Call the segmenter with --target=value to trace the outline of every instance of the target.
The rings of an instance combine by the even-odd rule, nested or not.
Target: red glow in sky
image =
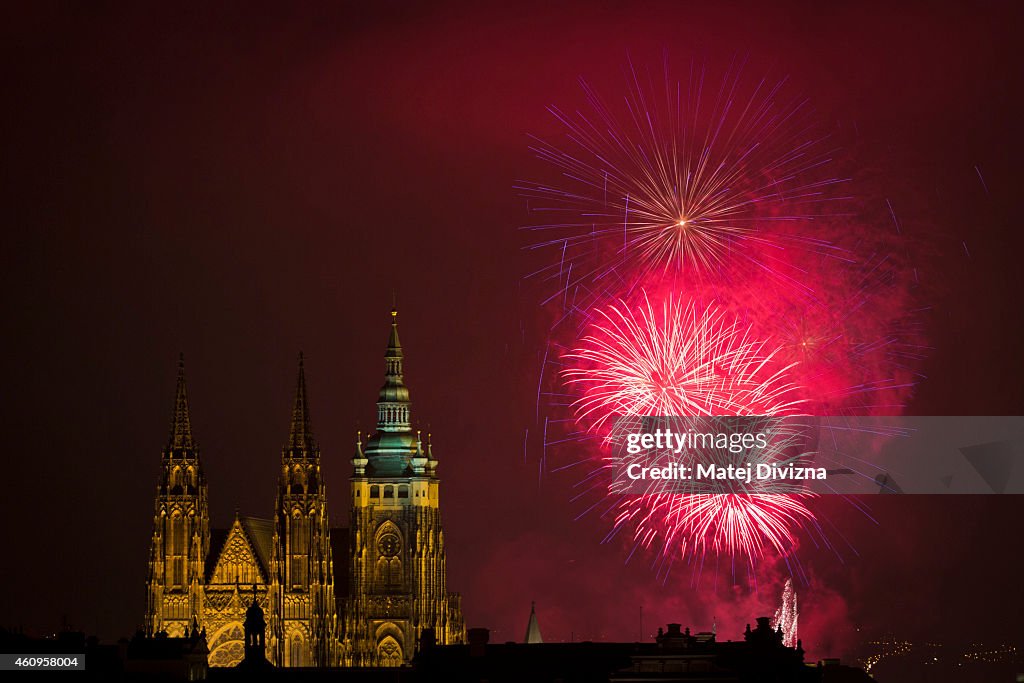
[[[717,303],[772,336],[800,369],[793,383],[822,390],[808,397],[831,410],[904,408],[910,414],[1017,414],[1024,413],[1020,260],[1019,199],[1021,146],[1014,83],[1019,82],[1018,7],[744,6],[595,3],[420,6],[386,2],[240,12],[228,7],[54,5],[5,10],[0,27],[5,54],[3,286],[6,349],[3,358],[8,536],[0,623],[50,633],[62,620],[110,639],[130,634],[141,621],[153,491],[171,403],[177,353],[187,354],[195,434],[202,446],[214,525],[227,525],[235,511],[269,517],[288,418],[296,351],[304,350],[316,434],[322,446],[332,520],[347,519],[347,479],[356,430],[369,427],[382,374],[388,310],[397,291],[415,421],[431,431],[440,466],[451,588],[462,592],[468,624],[491,626],[495,642],[520,638],[533,599],[546,639],[637,639],[639,604],[649,627],[674,620],[738,637],[746,621],[777,609],[785,568],[754,593],[726,567],[706,567],[698,586],[686,575],[660,585],[646,562],[624,564],[621,546],[600,543],[608,529],[571,502],[577,477],[572,471],[538,473],[543,425],[536,421],[537,378],[559,309],[537,305],[553,291],[522,277],[551,256],[524,252],[523,226],[532,222],[516,184],[539,173],[529,136],[550,139],[564,131],[546,107],[585,108],[579,77],[603,94],[618,92],[627,59],[658,72],[667,50],[675,68],[696,59],[720,66],[737,55],[812,99],[816,118],[842,151],[834,177],[850,177],[857,188],[856,213],[828,225],[829,241],[861,257],[848,267],[825,255],[800,279],[812,291],[777,301],[738,293]],[[800,592],[800,629],[810,655],[845,655],[864,631],[957,637],[970,624],[972,639],[1019,632],[1020,601],[1007,593],[1021,516],[1013,497],[973,499],[876,496],[868,517],[838,502],[822,501],[818,516],[843,526],[842,562],[830,548],[799,547],[811,584]],[[856,392],[881,375],[893,385]],[[555,390],[550,369],[541,389]]]

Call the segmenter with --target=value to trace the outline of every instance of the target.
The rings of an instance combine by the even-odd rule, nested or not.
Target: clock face
[[[400,540],[396,534],[389,533],[382,536],[378,542],[378,547],[381,554],[384,557],[390,558],[398,555],[401,547]]]

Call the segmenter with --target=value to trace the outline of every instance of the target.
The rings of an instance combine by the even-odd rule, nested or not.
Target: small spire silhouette
[[[527,644],[542,644],[543,642],[535,610],[535,602],[531,601],[531,611],[524,641]]]

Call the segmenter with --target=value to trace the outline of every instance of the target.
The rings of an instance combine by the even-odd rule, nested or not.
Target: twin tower
[[[409,392],[403,381],[403,353],[398,334],[397,312],[393,309],[384,383],[378,395],[376,432],[364,442],[360,436],[352,459],[350,528],[331,528],[318,444],[313,437],[303,365],[300,355],[296,393],[288,440],[283,450],[273,519],[236,516],[229,529],[210,529],[208,492],[198,447],[192,433],[183,365],[180,361],[169,441],[163,453],[160,482],[157,488],[147,584],[146,631],[151,635],[185,636],[198,631],[206,634],[210,666],[235,666],[245,655],[244,615],[254,603],[266,613],[266,658],[283,667],[398,666],[408,662],[423,638],[439,644],[463,643],[465,632],[459,596],[446,590],[445,540],[440,519],[438,465],[429,442],[425,444],[411,426]]]

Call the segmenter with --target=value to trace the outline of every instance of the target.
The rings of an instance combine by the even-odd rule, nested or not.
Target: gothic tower
[[[204,564],[210,544],[207,487],[198,449],[192,434],[182,355],[179,359],[175,399],[168,442],[162,454],[161,474],[156,494],[153,531],[148,569],[145,629],[150,635],[164,630],[171,636],[182,636],[189,625],[203,620],[203,598]]]
[[[320,451],[312,432],[302,355],[300,353],[296,393],[288,441],[282,450],[282,461],[275,509],[271,597],[275,608],[271,612],[271,646],[277,666],[332,666],[337,664],[337,615],[326,492],[320,469]]]
[[[409,662],[426,630],[437,644],[461,643],[465,638],[459,596],[446,591],[445,542],[440,517],[437,466],[429,440],[425,447],[418,432],[412,432],[409,393],[403,378],[403,351],[398,337],[397,312],[393,308],[390,334],[387,348],[385,381],[378,395],[376,432],[363,445],[361,435],[357,442],[351,481],[352,513],[350,523],[351,560],[349,594],[345,620],[344,664],[356,666],[397,666]]]

